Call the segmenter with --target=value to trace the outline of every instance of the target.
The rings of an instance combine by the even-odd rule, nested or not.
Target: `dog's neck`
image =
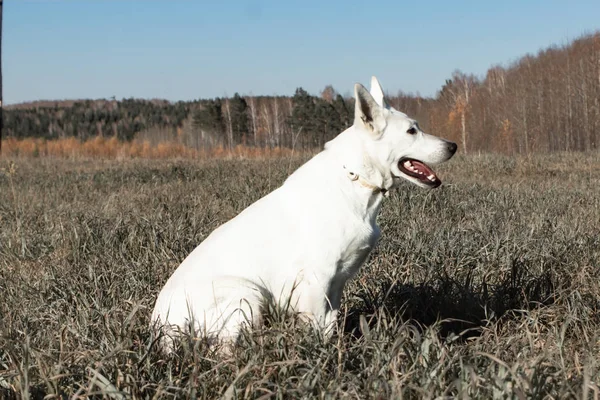
[[[374,225],[383,199],[393,184],[390,174],[386,177],[384,168],[375,164],[369,155],[365,142],[359,135],[363,132],[356,131],[351,127],[326,144],[325,149],[301,167],[286,180],[286,184],[293,185],[297,182],[302,182],[302,185],[315,188],[314,198],[306,198],[301,201],[305,203],[313,201],[321,205],[323,195],[328,196],[336,207],[340,207],[344,204],[353,210],[353,214]]]
[[[386,171],[386,167],[378,164],[373,157],[369,157],[368,141],[361,137],[363,133],[351,127],[326,144],[325,151],[331,154],[334,159],[344,168],[350,179],[367,188],[371,188],[375,192],[385,194],[393,187],[393,180],[389,171]]]
[[[332,167],[332,172],[342,180],[341,184],[348,189],[345,193],[351,194],[351,202],[354,208],[362,213],[366,213],[365,217],[374,220],[379,212],[383,198],[388,194],[393,184],[390,176],[386,176],[384,168],[376,164],[368,154],[365,141],[360,137],[362,133],[355,130],[351,127],[326,144],[323,156],[327,157]]]
[[[385,195],[389,193],[387,189],[372,183],[360,175],[356,173],[349,169],[344,165],[344,169],[346,172],[347,176],[351,181],[356,182],[360,185],[371,191],[375,194],[381,193]]]

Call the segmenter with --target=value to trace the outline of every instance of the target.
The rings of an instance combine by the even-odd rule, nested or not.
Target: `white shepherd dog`
[[[260,308],[266,298],[278,305],[287,305],[327,333],[334,324],[346,282],[355,275],[377,242],[380,232],[376,219],[385,195],[404,178],[424,188],[435,188],[442,183],[429,166],[449,160],[457,149],[456,144],[422,132],[415,120],[387,105],[379,81],[373,76],[370,93],[360,84],[355,85],[355,115],[353,125],[325,145],[325,149],[294,172],[282,186],[256,202],[213,232],[186,258],[169,279],[158,296],[151,321],[164,329],[163,348],[171,351],[173,334],[191,329],[197,334],[217,338],[233,344],[243,323],[260,324]]]

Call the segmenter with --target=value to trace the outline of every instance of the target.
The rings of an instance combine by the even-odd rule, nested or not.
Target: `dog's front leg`
[[[297,309],[302,320],[309,323],[315,328],[322,332],[327,339],[331,337],[335,330],[336,326],[336,320],[341,298],[341,287],[337,290],[328,289],[322,285],[311,284],[306,284],[302,292],[304,296],[299,299]]]
[[[329,340],[332,336],[334,332],[337,327],[336,320],[337,322],[337,315],[338,311],[336,308],[335,310],[331,309],[326,313],[325,317],[324,326],[324,330],[323,332],[326,339]]]
[[[312,312],[300,312],[299,315],[302,321],[311,325],[315,329],[319,331],[324,335],[325,339],[330,339],[334,332],[336,328],[336,320],[337,310],[330,310],[328,311],[321,311],[316,314]]]

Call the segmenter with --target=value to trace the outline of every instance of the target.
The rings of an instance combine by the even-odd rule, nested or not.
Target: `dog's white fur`
[[[326,144],[325,149],[294,172],[282,186],[250,206],[234,218],[217,229],[188,256],[170,278],[158,296],[151,321],[167,329],[167,338],[179,330],[187,331],[191,324],[195,333],[234,341],[243,323],[259,324],[260,306],[266,297],[279,305],[287,305],[322,328],[329,330],[336,318],[345,284],[360,268],[381,235],[376,220],[385,193],[398,186],[401,176],[423,187],[427,185],[401,171],[397,165],[402,158],[409,157],[431,165],[448,160],[456,150],[455,144],[422,132],[412,119],[390,107],[386,102],[379,82],[373,76],[371,94],[360,84],[355,85],[355,121],[351,127]],[[412,126],[417,128],[417,134],[406,133]],[[172,340],[166,339],[165,346],[168,351]]]

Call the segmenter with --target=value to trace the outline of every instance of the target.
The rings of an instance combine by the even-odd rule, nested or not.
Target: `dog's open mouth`
[[[442,183],[435,173],[432,169],[422,162],[414,159],[406,158],[402,158],[398,163],[398,167],[400,171],[408,176],[416,179],[420,182],[424,184],[433,188],[438,187]]]

